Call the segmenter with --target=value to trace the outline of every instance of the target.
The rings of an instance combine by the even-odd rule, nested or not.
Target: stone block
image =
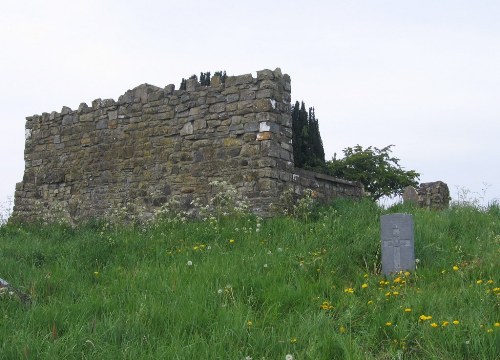
[[[226,100],[227,103],[232,103],[238,101],[240,99],[240,95],[237,93],[233,94],[231,94],[227,95]]]
[[[170,84],[166,86],[165,87],[164,89],[165,95],[171,95],[173,93],[175,89],[175,85],[172,84]]]
[[[220,76],[216,75],[213,75],[215,76],[211,77],[210,86],[215,87],[220,86],[221,84],[221,80]]]
[[[226,109],[226,104],[224,103],[215,103],[217,104],[210,105],[209,110],[210,113],[220,113],[225,111]]]
[[[273,71],[266,69],[265,70],[257,71],[257,80],[273,80],[275,77]]]
[[[186,82],[186,90],[192,92],[196,91],[197,87],[201,86],[197,80],[198,79],[187,79]]]
[[[200,120],[195,120],[193,126],[194,131],[199,131],[197,130],[205,129],[207,127],[207,123],[206,120],[202,119],[198,119]]]
[[[183,136],[184,136],[188,135],[193,134],[194,130],[193,124],[190,122],[189,122],[185,124],[184,125],[180,131],[180,135]]]
[[[269,99],[256,99],[255,101],[254,99],[253,105],[254,109],[258,112],[266,112],[271,111],[275,108],[274,107],[272,103]]]
[[[114,111],[108,111],[108,119],[111,120],[116,120],[118,117],[118,111],[116,110],[112,110]]]
[[[264,132],[261,132],[257,134],[256,140],[260,141],[267,140],[271,140],[272,138],[272,133],[268,131]]]
[[[252,100],[256,98],[256,92],[251,90],[248,90],[244,89],[246,90],[241,90],[240,93],[239,98],[242,100]]]
[[[244,124],[244,131],[247,132],[255,132],[259,131],[260,125],[258,122],[248,122]]]

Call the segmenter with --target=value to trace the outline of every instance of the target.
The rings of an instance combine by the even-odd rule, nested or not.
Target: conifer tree
[[[309,108],[308,113],[306,110],[305,103],[301,101],[301,104],[297,101],[292,109],[292,137],[294,161],[296,167],[316,167],[324,165],[325,161],[324,149],[319,131],[319,123],[315,116],[314,108]]]
[[[182,90],[186,90],[186,79],[184,78],[182,78],[181,83],[179,89]]]

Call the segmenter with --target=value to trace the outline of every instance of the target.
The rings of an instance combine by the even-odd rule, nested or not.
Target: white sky
[[[162,87],[172,83],[178,88],[181,78],[204,71],[226,70],[229,75],[239,75],[279,67],[292,78],[292,100],[304,100],[307,106],[315,106],[327,159],[346,147],[355,145],[383,147],[395,143],[394,153],[404,167],[421,173],[421,182],[442,180],[448,184],[453,198],[457,197],[457,188],[465,188],[481,194],[485,183],[489,184],[484,201],[500,198],[500,0],[397,0],[253,1],[144,0],[140,1],[72,0],[0,0],[0,167],[0,204],[13,196],[16,182],[22,181],[25,116],[60,110],[64,105],[76,109],[81,102],[89,104],[96,98],[117,98],[127,90],[145,82]]]

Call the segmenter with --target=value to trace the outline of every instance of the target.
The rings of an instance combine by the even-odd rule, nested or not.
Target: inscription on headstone
[[[401,271],[415,270],[414,239],[414,231],[413,216],[409,214],[400,214],[398,213],[385,215],[381,217],[381,243],[382,265],[382,274],[387,275]]]

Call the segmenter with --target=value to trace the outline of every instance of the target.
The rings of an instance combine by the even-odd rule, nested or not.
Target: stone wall
[[[153,212],[173,196],[180,196],[187,206],[194,197],[207,198],[211,193],[210,181],[224,180],[234,185],[239,192],[250,200],[254,212],[264,215],[269,213],[269,206],[287,187],[293,187],[298,194],[306,187],[314,187],[324,200],[338,196],[360,197],[364,191],[359,184],[340,180],[294,168],[293,161],[290,107],[290,77],[277,69],[258,71],[255,79],[251,74],[227,77],[223,84],[218,77],[213,77],[210,86],[202,86],[195,80],[188,80],[186,90],[175,90],[174,84],[161,88],[146,83],[128,91],[117,100],[94,100],[90,106],[82,102],[76,111],[64,106],[61,111],[28,117],[26,123],[25,168],[23,181],[16,185],[14,217],[23,221],[31,221],[47,214],[58,214],[76,222],[84,219],[105,217],[111,210],[132,203],[131,209],[141,209],[139,216],[150,217]]]

